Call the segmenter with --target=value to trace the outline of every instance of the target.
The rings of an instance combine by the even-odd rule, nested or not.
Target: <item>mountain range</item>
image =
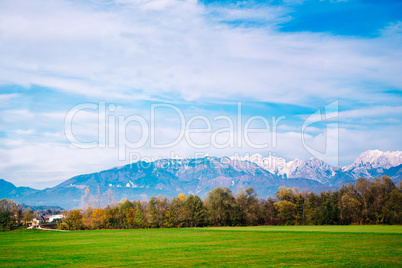
[[[75,176],[54,187],[38,190],[27,187],[17,187],[7,181],[0,179],[0,198],[8,198],[20,203],[35,205],[53,205],[67,208],[79,207],[86,188],[89,188],[91,195],[103,196],[107,195],[115,201],[125,198],[130,200],[137,199],[147,199],[151,196],[161,194],[168,197],[176,196],[180,193],[189,194],[196,194],[202,197],[206,196],[208,192],[218,186],[229,187],[233,192],[237,192],[240,188],[254,187],[260,198],[265,198],[274,194],[280,186],[297,187],[301,190],[306,189],[318,192],[323,190],[336,189],[349,182],[353,183],[357,178],[364,177],[370,179],[388,174],[395,183],[402,179],[402,151],[386,152],[371,150],[361,154],[353,164],[342,167],[332,166],[317,158],[312,158],[306,161],[296,159],[288,162],[283,158],[272,156],[264,157],[258,154],[245,157],[224,157],[220,158],[208,156],[201,158],[162,159],[151,162],[139,162],[94,173]]]

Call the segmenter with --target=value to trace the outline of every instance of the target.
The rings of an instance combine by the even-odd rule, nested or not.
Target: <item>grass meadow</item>
[[[218,266],[223,267],[242,267],[246,266],[265,267],[283,267],[304,266],[329,267],[402,267],[402,226],[262,226],[260,227],[229,227],[207,228],[164,229],[112,230],[78,231],[65,232],[36,230],[18,230],[0,233],[0,266],[9,267],[56,267],[60,266],[99,267],[117,266],[164,267]]]

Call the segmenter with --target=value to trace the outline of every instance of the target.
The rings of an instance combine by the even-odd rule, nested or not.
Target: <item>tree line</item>
[[[124,199],[118,203],[102,207],[94,202],[84,202],[90,199],[88,189],[83,197],[83,208],[62,212],[67,215],[57,228],[69,230],[104,229],[161,228],[219,226],[289,225],[336,225],[359,224],[402,224],[402,183],[395,184],[388,176],[382,176],[371,181],[363,178],[358,179],[355,184],[344,185],[340,190],[322,192],[318,194],[304,190],[300,192],[297,188],[280,187],[273,197],[265,199],[259,199],[257,194],[252,187],[240,190],[236,195],[228,188],[219,187],[212,190],[203,200],[197,195],[186,196],[182,194],[170,199],[163,196],[152,197],[147,201],[131,201]],[[35,216],[31,209],[24,210],[24,207],[9,200],[3,199],[0,203],[0,230],[8,230],[26,225]]]
[[[383,176],[372,181],[362,178],[358,179],[355,184],[348,184],[335,191],[328,191],[317,194],[313,192],[300,191],[296,188],[281,187],[272,198],[260,199],[252,187],[241,190],[235,195],[229,188],[218,187],[209,192],[204,201],[197,195],[188,195],[180,194],[176,197],[169,199],[163,196],[152,197],[147,201],[130,201],[125,199],[118,203],[105,208],[89,206],[85,209],[72,209],[58,228],[72,230],[97,229],[165,228],[182,227],[227,226],[282,225],[330,225],[363,224],[402,224],[402,183],[395,184],[389,177]]]
[[[2,199],[0,202],[0,231],[6,231],[15,229],[21,227],[26,227],[30,221],[34,218],[35,215],[31,208],[24,208],[24,206],[16,203],[11,200],[6,199]]]

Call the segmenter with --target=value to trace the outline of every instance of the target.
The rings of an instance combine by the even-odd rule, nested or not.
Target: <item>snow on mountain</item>
[[[343,168],[344,171],[348,171],[353,169],[362,167],[369,168],[381,168],[386,169],[397,166],[402,164],[402,151],[391,151],[383,152],[379,150],[368,150],[370,151],[363,152],[355,161],[352,165],[347,166]]]
[[[383,152],[379,150],[370,150],[365,152],[364,152],[357,158],[353,164],[343,167],[342,171],[349,174],[356,179],[360,177],[364,177],[370,179],[375,177],[384,172],[384,170],[401,165],[402,163],[402,151],[391,151]]]
[[[348,179],[352,178],[356,179],[360,177],[365,177],[371,179],[375,176],[377,176],[386,169],[397,166],[402,164],[402,151],[384,152],[377,150],[370,150],[361,154],[352,165],[350,165],[343,167],[334,167],[317,158],[312,158],[306,161],[296,159],[291,161],[287,161],[283,158],[270,155],[266,157],[258,154],[242,157],[231,157],[231,159],[235,159],[241,161],[248,161],[256,164],[278,177],[290,179],[303,178],[317,181],[321,183],[329,182],[334,179],[338,180],[343,177]]]
[[[87,187],[93,195],[98,191],[103,195],[111,190],[116,201],[126,198],[131,200],[138,199],[142,200],[153,195],[176,196],[180,193],[195,194],[205,197],[209,191],[219,186],[228,187],[235,192],[240,189],[252,186],[261,197],[265,198],[275,193],[280,186],[295,187],[317,191],[340,188],[344,183],[356,181],[360,176],[370,179],[384,175],[390,176],[395,183],[402,178],[402,152],[383,152],[376,150],[364,152],[351,166],[341,167],[332,167],[320,159],[314,158],[305,161],[296,159],[288,162],[283,158],[271,155],[267,157],[257,154],[252,156],[238,157],[217,157],[207,156],[200,158],[168,158],[147,162],[142,161],[90,174],[78,175],[52,188],[48,188],[41,191],[32,189],[20,189],[0,179],[0,188],[4,193],[4,197],[12,198],[19,202],[35,205],[58,205],[66,208],[77,207]]]
[[[284,158],[272,156],[264,157],[259,154],[254,154],[256,155],[241,157],[232,157],[232,159],[236,159],[242,161],[249,161],[255,163],[266,170],[275,175],[281,178],[286,178],[290,179],[295,178],[304,178],[314,180],[323,183],[328,181],[330,177],[334,176],[336,168],[329,165],[323,161],[317,158],[312,158],[306,161],[304,161],[297,159],[287,162]]]
[[[224,157],[220,158],[207,156],[203,158],[189,158],[177,160],[178,159],[162,159],[154,162],[155,166],[156,167],[176,176],[182,181],[186,181],[196,179],[198,180],[209,179],[213,177],[231,177],[240,175],[245,176],[264,176],[270,179],[273,178],[272,174],[268,172],[257,164]]]
[[[230,159],[247,163],[248,162],[254,163],[273,174],[282,176],[287,173],[286,172],[287,170],[286,161],[284,158],[276,157],[271,155],[267,157],[263,157],[263,156],[259,154],[255,154],[251,156],[246,155],[245,157],[241,157],[237,156],[230,157]]]
[[[336,167],[332,167],[323,161],[317,158],[311,158],[310,160],[304,161],[296,159],[296,160],[288,162],[288,171],[287,178],[305,178],[321,182],[322,183],[328,182],[335,174]]]

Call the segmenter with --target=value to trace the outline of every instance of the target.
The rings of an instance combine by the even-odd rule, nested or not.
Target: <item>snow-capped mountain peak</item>
[[[354,178],[363,177],[372,178],[373,174],[370,170],[377,169],[388,169],[402,164],[402,151],[396,151],[393,152],[389,151],[385,152],[378,150],[369,150],[360,155],[353,164],[343,167],[333,167],[318,158],[313,157],[306,161],[297,159],[291,161],[287,161],[283,158],[271,155],[264,157],[260,154],[256,154],[251,156],[239,157],[232,157],[229,159],[234,159],[242,161],[248,161],[256,164],[274,175],[283,178],[291,179],[298,178],[304,178],[314,180],[323,183],[330,181],[336,176],[338,171],[342,171],[349,176]]]
[[[329,177],[333,175],[334,171],[332,167],[323,161],[317,158],[312,158],[306,161],[295,159],[291,161],[287,162],[284,158],[278,157],[271,155],[264,157],[259,154],[254,154],[256,155],[241,157],[233,157],[230,159],[237,159],[243,161],[249,161],[254,163],[258,165],[264,169],[277,176],[283,178],[306,178],[318,181],[323,182],[327,181]]]
[[[279,174],[283,175],[284,170],[286,167],[286,160],[283,158],[278,157],[270,155],[268,157],[264,157],[260,154],[255,154],[251,156],[247,155],[243,157],[235,156],[229,158],[233,160],[244,161],[248,161],[256,164],[266,170],[275,175]]]
[[[306,161],[296,159],[292,161],[288,162],[287,167],[287,173],[286,171],[287,178],[307,178],[313,180],[318,181],[322,183],[328,181],[330,177],[332,177],[335,173],[334,168],[320,159],[313,157]]]
[[[73,207],[78,205],[86,188],[91,189],[92,193],[99,190],[101,194],[112,192],[118,201],[122,198],[142,199],[160,194],[174,196],[180,193],[201,195],[205,197],[209,191],[219,186],[228,187],[235,192],[244,187],[254,187],[261,197],[265,198],[275,193],[280,186],[297,187],[301,189],[318,190],[339,188],[346,183],[352,182],[361,177],[371,179],[387,174],[396,184],[402,177],[402,152],[383,152],[375,150],[362,153],[351,166],[343,167],[333,167],[318,158],[311,158],[307,160],[295,159],[291,161],[287,161],[283,158],[272,155],[265,157],[259,154],[242,157],[218,157],[208,156],[193,158],[189,157],[177,159],[169,158],[164,158],[148,162],[140,161],[120,167],[89,174],[78,175],[52,188],[41,191],[32,189],[28,191],[24,189],[18,192],[15,187],[0,180],[6,190],[7,198],[15,198],[19,201],[42,205],[44,201],[50,204],[63,204],[63,206]]]
[[[347,166],[342,169],[345,171],[347,171],[358,168],[384,168],[386,169],[392,167],[397,166],[402,164],[402,151],[388,151],[384,152],[379,150],[369,150],[362,153],[355,161],[352,165]]]

